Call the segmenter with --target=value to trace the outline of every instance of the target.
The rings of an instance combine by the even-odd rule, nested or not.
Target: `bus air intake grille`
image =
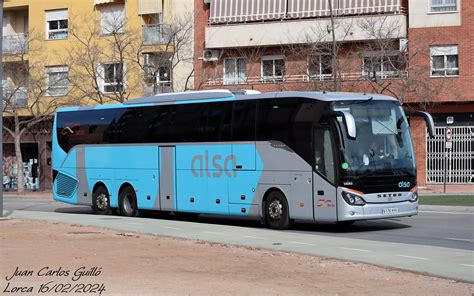
[[[60,196],[69,198],[73,195],[76,190],[78,184],[77,180],[64,174],[60,173],[59,173],[56,178],[56,194]]]

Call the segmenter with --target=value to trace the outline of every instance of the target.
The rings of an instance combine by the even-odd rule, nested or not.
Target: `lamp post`
[[[330,18],[331,25],[332,41],[332,67],[334,83],[334,91],[340,91],[339,81],[337,76],[338,74],[337,55],[336,39],[335,30],[335,26],[332,0],[328,0],[329,4]]]
[[[0,88],[0,145],[0,168],[1,166],[0,179],[2,180],[2,184],[0,187],[0,218],[3,217],[3,107],[4,109],[3,102],[3,84]],[[1,37],[0,42],[0,77],[3,82],[3,24],[0,28],[0,35]],[[3,22],[3,0],[0,0],[0,18]]]

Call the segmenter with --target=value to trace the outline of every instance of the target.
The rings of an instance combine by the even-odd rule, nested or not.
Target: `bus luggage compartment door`
[[[336,195],[337,191],[335,187],[323,178],[316,173],[313,173],[314,199],[314,217],[315,221],[320,222],[333,222],[337,221],[337,199]]]
[[[169,146],[167,147],[160,147],[159,151],[160,159],[160,170],[159,174],[160,178],[159,183],[159,187],[160,209],[163,211],[176,211],[176,148]]]

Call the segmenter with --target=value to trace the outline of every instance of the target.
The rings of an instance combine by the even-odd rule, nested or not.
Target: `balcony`
[[[160,24],[158,25],[150,25],[144,26],[142,27],[143,37],[143,43],[146,45],[154,45],[167,44],[170,42],[171,34],[171,25]]]
[[[16,35],[11,35],[3,36],[3,46],[2,46],[4,55],[5,54],[23,54],[27,52],[28,52],[28,35],[26,34],[14,34]]]
[[[28,89],[25,87],[19,87],[15,88],[8,86],[4,86],[3,89],[3,100],[4,108],[24,108],[28,107]]]

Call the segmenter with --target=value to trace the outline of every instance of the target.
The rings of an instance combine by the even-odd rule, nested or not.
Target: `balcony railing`
[[[272,4],[265,5],[267,2],[256,0],[237,0],[233,1],[221,0],[211,0],[209,22],[211,24],[230,23],[290,19],[325,17],[330,16],[330,12],[329,1],[301,0],[274,0]],[[371,14],[394,13],[402,13],[404,9],[399,0],[372,0],[368,1],[352,0],[331,0],[333,15],[338,16]]]
[[[11,35],[3,36],[3,53],[6,54],[20,54],[28,52],[28,35],[26,34],[17,34],[15,35]]]
[[[14,88],[6,86],[4,86],[3,89],[3,100],[4,108],[26,108],[28,105],[28,90],[24,87]]]
[[[143,35],[143,43],[147,45],[167,44],[170,42],[171,34],[171,27],[168,25],[162,24],[158,24],[160,25],[150,25],[144,26],[142,27]]]
[[[234,84],[255,84],[272,83],[279,84],[296,83],[321,82],[333,80],[333,75],[314,75],[310,76],[305,74],[294,74],[292,75],[286,75],[272,79],[268,77],[254,76],[243,78]],[[377,74],[376,78],[370,78],[362,72],[355,72],[341,73],[339,78],[343,81],[356,81],[380,79],[380,80],[391,79],[395,80],[400,79],[405,79],[409,76],[407,71],[394,71],[390,73]],[[221,77],[211,78],[206,81],[208,85],[226,85],[233,84],[228,82],[228,80]]]

